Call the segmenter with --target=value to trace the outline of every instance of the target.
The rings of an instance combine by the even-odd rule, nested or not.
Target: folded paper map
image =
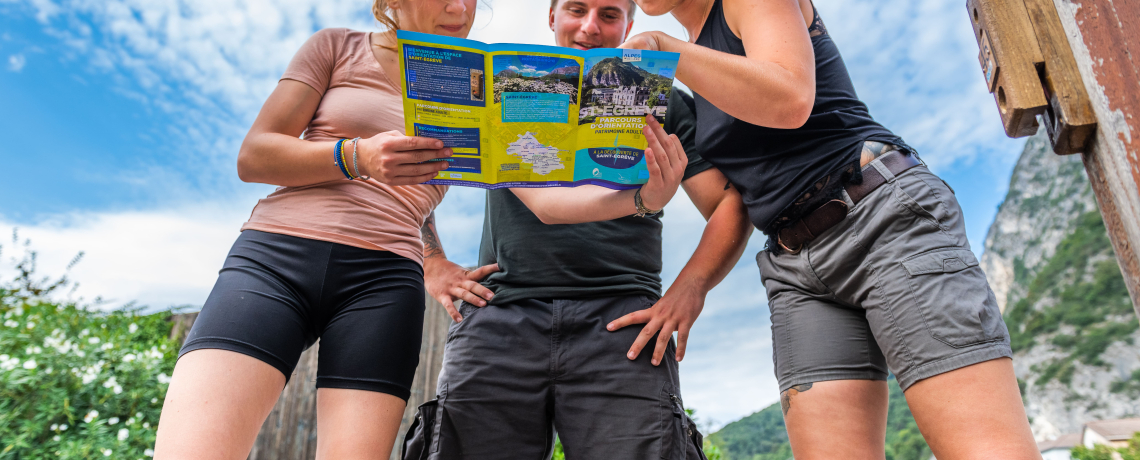
[[[476,41],[404,31],[397,32],[401,71],[406,134],[439,139],[453,150],[449,168],[427,183],[487,188],[576,186],[589,183],[617,189],[637,188],[649,179],[644,153],[647,142],[641,131],[648,113],[663,123],[679,55],[675,53],[617,49],[595,49],[586,51],[559,47],[512,44],[486,44]]]

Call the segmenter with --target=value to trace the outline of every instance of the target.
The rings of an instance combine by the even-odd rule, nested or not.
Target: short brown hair
[[[629,19],[632,20],[637,9],[636,4],[634,0],[628,0],[629,5],[628,14]],[[550,7],[552,10],[557,7],[557,6],[561,0],[551,0],[551,5]],[[385,0],[377,0],[377,2],[383,1]]]

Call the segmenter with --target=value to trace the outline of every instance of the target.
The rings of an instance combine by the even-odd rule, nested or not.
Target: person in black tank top
[[[888,376],[895,375],[934,455],[939,459],[974,458],[1039,458],[1014,376],[1008,334],[993,295],[967,241],[961,211],[950,187],[923,166],[913,148],[872,118],[866,105],[858,98],[840,53],[810,0],[634,0],[651,17],[671,12],[692,37],[689,43],[657,31],[631,37],[622,47],[681,53],[676,78],[695,91],[698,145],[700,155],[719,169],[740,192],[753,224],[769,237],[767,249],[756,255],[772,315],[774,361],[788,433],[795,458],[883,458]]]

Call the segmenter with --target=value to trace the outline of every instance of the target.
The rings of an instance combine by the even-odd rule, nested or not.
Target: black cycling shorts
[[[180,351],[180,356],[198,349],[223,349],[251,356],[276,367],[289,379],[303,351],[320,338],[316,387],[366,390],[390,394],[407,400],[419,358],[425,303],[423,270],[419,263],[393,253],[247,229],[241,234],[228,255],[214,287]]]

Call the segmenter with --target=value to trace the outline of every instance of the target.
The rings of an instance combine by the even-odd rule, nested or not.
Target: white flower
[[[148,457],[153,457],[154,455],[154,451],[151,449],[147,449],[144,451],[144,455]]]
[[[84,418],[84,422],[87,423],[91,423],[91,421],[98,417],[99,413],[95,410],[92,410],[86,414]]]
[[[157,377],[158,382],[163,384],[167,384],[171,382],[171,378],[164,373],[160,373]]]
[[[23,311],[22,307],[16,307],[13,311],[16,316],[21,316],[23,315]]]
[[[128,429],[123,428],[125,429],[120,429],[117,434],[117,437],[119,441],[124,441],[128,438],[129,434],[129,433]]]
[[[133,334],[134,333],[138,330],[138,328],[137,324],[133,323],[128,326],[128,332]]]
[[[59,431],[65,431],[68,429],[68,425],[64,424],[62,424],[59,429],[61,430]]]
[[[38,366],[36,362],[33,358],[32,360],[25,361],[23,365],[23,368],[29,370],[34,369]]]
[[[100,341],[101,340],[97,337],[92,337],[88,339],[88,343],[93,344],[98,344]]]
[[[133,417],[131,417],[127,419],[125,423],[127,425],[133,425],[135,422],[135,418]]]
[[[108,425],[113,425],[117,424],[120,420],[118,417],[112,417],[108,419]]]
[[[157,398],[152,398],[151,403],[154,404],[158,402]]]
[[[116,384],[112,389],[113,393],[116,394],[120,394],[122,393],[123,389],[121,386]]]
[[[84,337],[88,335],[90,333],[88,329],[84,329],[80,331],[79,335],[80,337]]]
[[[20,365],[20,360],[14,357],[10,357],[5,354],[0,355],[0,369],[5,370],[10,370],[14,369]]]
[[[141,412],[137,412],[134,417],[135,418],[140,419],[140,420],[144,418],[144,416]]]
[[[117,385],[117,382],[116,377],[112,376],[102,384],[103,387],[107,388],[111,388],[116,385]]]
[[[81,350],[76,350],[76,355],[79,357],[85,357],[85,352],[84,352]]]
[[[50,430],[53,431],[57,431],[59,428],[59,424],[53,424],[50,426]]]
[[[102,350],[108,350],[113,348],[114,347],[113,343],[107,342],[109,343],[106,343],[99,348]]]
[[[16,321],[10,319],[4,322],[4,326],[11,328],[20,326],[18,325],[20,324]]]
[[[59,442],[61,439],[62,438],[58,435],[56,435],[51,439],[55,442]]]
[[[128,353],[128,354],[124,355],[122,359],[123,362],[128,362],[126,363],[132,362],[136,360],[136,355]]]
[[[34,322],[29,322],[26,324],[26,328],[29,329],[34,329],[36,325]]]
[[[150,428],[150,426],[149,422],[144,422],[143,425],[144,428]]]
[[[102,452],[105,457],[108,457],[112,455],[113,451],[110,449],[103,449]]]

